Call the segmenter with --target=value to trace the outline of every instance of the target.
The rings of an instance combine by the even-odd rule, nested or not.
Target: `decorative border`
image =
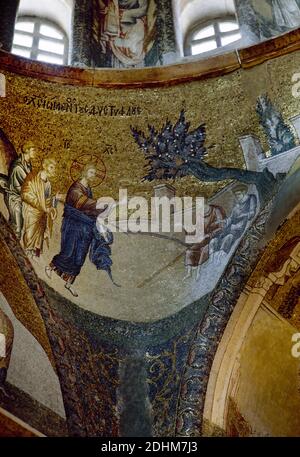
[[[93,69],[66,67],[58,65],[44,64],[0,51],[0,69],[9,71],[17,74],[63,84],[82,86],[89,86],[110,89],[122,88],[126,89],[154,87],[175,85],[193,81],[217,77],[231,73],[241,68],[247,69],[260,64],[268,60],[300,50],[300,28],[286,34],[255,45],[247,48],[209,58],[204,60],[192,61],[160,67],[152,67],[140,69]]]
[[[63,397],[67,420],[68,431],[71,436],[99,436],[119,436],[119,413],[117,409],[115,392],[117,384],[115,373],[118,369],[120,361],[120,357],[117,350],[112,351],[104,345],[103,348],[94,348],[84,332],[78,330],[71,322],[66,322],[47,298],[44,290],[32,267],[9,225],[0,212],[0,241],[5,243],[14,257],[32,293],[34,299],[42,315],[55,360]]]
[[[17,262],[31,290],[43,317],[55,357],[65,405],[69,431],[72,436],[120,436],[120,407],[117,393],[120,386],[119,371],[126,355],[116,348],[112,348],[104,342],[100,346],[93,343],[82,329],[78,329],[72,322],[67,322],[55,307],[52,298],[48,302],[43,288],[21,248],[16,241],[15,237],[1,214],[0,216],[0,236],[14,254]],[[177,374],[179,396],[177,402],[176,427],[172,434],[172,422],[164,420],[160,424],[157,416],[152,432],[158,434],[157,425],[165,427],[165,433],[176,436],[187,437],[201,436],[205,397],[212,364],[221,338],[236,303],[263,250],[262,241],[265,234],[266,223],[273,207],[275,196],[260,213],[244,238],[213,293],[207,299],[208,305],[204,318],[199,319],[198,325],[184,334],[183,338],[189,347],[187,351],[179,345],[180,358],[183,368],[183,374],[178,372],[178,367],[173,366],[172,372]],[[163,407],[169,412],[174,409],[169,397],[165,397],[164,392],[169,390],[169,379],[164,379],[156,386],[160,392],[148,392],[152,406]],[[142,356],[151,364],[158,356],[162,364],[161,355],[167,355],[159,352],[163,349],[159,345],[157,354],[151,350]],[[176,358],[172,351],[165,361],[166,366],[171,366],[169,359]],[[182,358],[188,361],[182,364]]]
[[[188,360],[182,380],[177,419],[176,436],[187,437],[196,437],[202,435],[202,426],[205,397],[212,364],[220,341],[238,299],[259,259],[262,249],[260,244],[265,233],[266,222],[270,213],[274,200],[273,198],[260,213],[253,226],[249,228],[238,249],[213,293],[210,299],[206,315],[199,325],[193,342],[190,349]]]

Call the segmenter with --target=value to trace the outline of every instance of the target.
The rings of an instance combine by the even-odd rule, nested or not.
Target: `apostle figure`
[[[218,235],[218,236],[212,239],[210,244],[210,248],[212,252],[222,251],[228,254],[234,244],[243,234],[249,222],[255,217],[257,209],[257,197],[253,194],[248,194],[248,186],[241,183],[235,186],[233,190],[234,196],[236,201],[231,214],[223,223],[223,230]]]
[[[93,163],[86,165],[82,172],[81,177],[71,185],[67,194],[64,210],[61,232],[61,249],[59,254],[55,256],[49,266],[46,267],[46,274],[51,279],[53,270],[65,281],[65,288],[76,298],[78,294],[73,286],[75,279],[79,275],[88,253],[91,260],[99,270],[103,270],[107,272],[112,281],[111,269],[112,261],[110,257],[113,240],[113,234],[109,231],[104,235],[97,230],[96,223],[97,217],[108,209],[108,205],[101,209],[97,209],[97,201],[93,198],[91,187],[97,175],[97,170]]]
[[[38,171],[32,172],[27,176],[22,186],[21,195],[23,202],[24,232],[23,235],[23,246],[27,254],[32,257],[39,257],[43,250],[43,245],[45,240],[49,248],[49,240],[52,234],[53,222],[57,215],[56,204],[56,199],[52,195],[52,191],[50,179],[55,176],[56,168],[56,163],[54,159],[48,158],[44,158],[42,165],[42,170]]]
[[[220,206],[209,205],[205,204],[204,221],[204,232],[205,236],[203,240],[199,243],[194,244],[189,248],[187,249],[185,257],[185,265],[187,270],[187,274],[184,279],[186,279],[192,276],[192,271],[197,269],[197,279],[198,279],[200,272],[201,265],[207,261],[209,257],[209,246],[210,240],[216,236],[221,231],[223,226],[222,223],[226,217],[224,210]]]
[[[10,221],[17,236],[20,240],[23,226],[23,213],[21,193],[21,189],[26,177],[32,170],[31,160],[34,159],[36,151],[34,144],[30,141],[29,141],[24,144],[21,155],[11,163],[8,174],[8,190],[6,196],[6,201],[9,212]]]

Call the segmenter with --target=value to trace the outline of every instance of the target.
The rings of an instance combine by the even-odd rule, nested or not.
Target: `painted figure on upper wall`
[[[110,53],[114,61],[112,66],[142,66],[146,55],[153,45],[155,37],[155,5],[154,0],[99,0],[100,18],[99,42],[101,47],[101,52],[106,55]]]
[[[41,170],[32,172],[27,176],[22,186],[21,195],[23,202],[24,232],[22,240],[25,251],[31,257],[39,257],[43,250],[44,240],[49,245],[49,240],[52,234],[53,222],[57,216],[56,203],[60,196],[58,193],[56,197],[52,197],[52,191],[50,179],[54,178],[56,170],[56,160],[46,157],[43,161]]]
[[[261,171],[228,167],[215,167],[206,160],[207,155],[206,140],[206,127],[203,123],[191,129],[191,123],[186,120],[185,110],[182,110],[178,119],[174,124],[168,119],[159,129],[149,124],[147,134],[137,128],[131,127],[131,131],[137,144],[142,151],[147,161],[147,174],[144,175],[143,180],[152,182],[158,180],[178,179],[188,177],[192,177],[204,182],[210,182],[230,180],[239,181],[225,185],[219,197],[215,196],[209,210],[206,206],[206,216],[204,220],[204,240],[189,247],[186,253],[185,263],[187,270],[187,277],[191,277],[193,269],[197,269],[197,293],[207,293],[220,278],[228,260],[228,256],[237,245],[256,216],[258,208],[264,206],[275,193],[285,176],[279,173],[275,175],[266,167]],[[223,207],[227,207],[231,214],[226,218]]]
[[[0,191],[4,196],[4,202],[7,208],[9,217],[9,221],[18,239],[21,239],[23,226],[23,206],[21,193],[21,189],[26,177],[32,172],[32,161],[36,155],[36,148],[34,143],[29,140],[24,143],[20,154],[17,154],[15,147],[10,141],[3,130],[0,127]]]
[[[257,42],[268,39],[272,37],[277,36],[300,26],[300,0],[235,0],[236,10],[243,36],[244,42],[248,44]]]
[[[298,27],[300,24],[300,0],[266,0],[269,5],[271,6],[273,15],[273,19],[276,25],[280,27],[286,28],[290,28],[290,29]]]
[[[75,279],[79,275],[88,253],[91,261],[100,270],[106,271],[113,282],[111,271],[112,261],[110,257],[113,240],[113,236],[111,232],[102,234],[97,230],[96,221],[99,215],[106,212],[112,208],[107,205],[101,209],[97,209],[97,200],[94,199],[91,188],[97,175],[97,166],[92,163],[87,163],[81,173],[81,177],[71,185],[67,194],[64,210],[61,232],[61,249],[59,254],[55,256],[49,266],[46,267],[46,273],[49,279],[51,279],[53,270],[65,281],[65,287],[74,297],[79,296],[73,286]]]

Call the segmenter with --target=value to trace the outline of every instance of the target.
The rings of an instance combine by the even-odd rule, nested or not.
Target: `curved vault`
[[[161,311],[156,315],[155,304],[145,300],[143,315],[137,316],[138,304],[145,299],[142,293],[137,292],[138,299],[129,312],[125,305],[119,315],[97,310],[94,303],[81,303],[80,307],[61,294],[44,281],[39,268],[40,280],[5,221],[1,218],[2,255],[20,285],[20,295],[3,280],[1,287],[18,317],[54,359],[62,390],[70,435],[84,436],[126,436],[132,434],[146,436],[197,436],[201,434],[204,404],[208,380],[215,354],[231,314],[267,242],[274,237],[277,228],[287,216],[287,212],[276,214],[278,206],[274,208],[275,197],[259,213],[243,237],[215,289],[197,300],[192,295],[181,308],[171,310],[165,301]],[[19,83],[24,76],[33,76],[39,70],[41,79],[54,81],[66,84],[78,84],[110,88],[121,87],[128,83],[128,88],[156,85],[161,86],[229,73],[239,68],[255,65],[273,57],[276,49],[279,55],[299,49],[299,33],[293,32],[283,39],[275,39],[267,44],[241,51],[238,56],[230,54],[205,63],[189,64],[185,67],[165,68],[159,74],[153,69],[144,72],[114,73],[62,69],[56,75],[53,68],[37,64],[33,69],[27,62],[0,53],[0,60],[6,72],[11,70],[15,63]],[[135,266],[125,280],[128,290],[141,290],[148,287],[151,293],[155,293],[151,281],[153,269],[149,260],[147,275],[141,277],[141,272]],[[159,241],[155,253],[150,239],[146,240],[134,241],[145,249],[149,258],[165,249],[165,241]],[[288,177],[280,190],[286,201],[295,199],[290,179],[295,180],[296,172],[292,177]],[[172,255],[168,262],[173,277],[176,256]],[[112,286],[103,279],[107,289],[112,293]],[[169,276],[165,277],[162,287],[168,284]],[[176,78],[169,77],[176,68]],[[134,323],[127,321],[135,315]],[[284,200],[279,206],[285,209]],[[131,420],[138,415],[139,421]],[[151,313],[145,314],[151,306]],[[73,90],[72,85],[65,90]],[[178,246],[178,256],[182,252]],[[32,297],[28,296],[29,287]],[[117,243],[124,243],[120,238]],[[131,80],[126,79],[130,73]]]
[[[293,334],[300,332],[300,237],[299,233],[300,221],[300,213],[298,203],[293,209],[291,202],[297,189],[291,189],[289,178],[285,184],[281,199],[281,193],[275,200],[276,204],[266,226],[269,241],[237,302],[223,335],[214,358],[208,384],[205,402],[203,431],[204,435],[255,436],[295,436],[299,434],[300,424],[298,418],[299,360],[291,355]],[[271,235],[270,228],[276,219],[279,229]],[[280,200],[290,203],[285,204],[278,207]]]
[[[263,210],[245,236],[219,284],[212,294],[165,320],[147,324],[134,324],[105,318],[79,309],[40,282],[2,217],[2,235],[5,226],[5,243],[11,251],[9,258],[13,252],[18,265],[15,271],[22,271],[27,283],[30,282],[35,302],[41,312],[50,339],[61,384],[70,434],[81,435],[117,435],[127,433],[125,422],[135,412],[129,408],[130,403],[125,379],[133,368],[140,370],[135,379],[135,387],[140,394],[150,396],[153,410],[153,428],[147,432],[149,412],[146,408],[141,418],[144,422],[143,433],[152,433],[164,436],[164,433],[185,436],[196,436],[200,433],[206,386],[215,352],[239,295],[251,272],[251,266],[255,264],[261,255],[260,245],[263,241],[266,222],[272,213],[272,201],[268,206]],[[157,390],[161,388],[157,382],[163,382],[163,390],[174,381],[172,394],[179,400],[177,412],[172,410],[172,399],[157,397]],[[169,378],[170,371],[180,369],[169,365],[172,358],[176,353],[177,363],[181,360],[182,365],[175,380]],[[158,360],[166,377],[161,374],[157,379],[155,373]],[[168,409],[168,416],[161,416],[161,401]],[[119,401],[125,402],[127,408],[120,413],[118,405]],[[151,387],[147,394],[144,389],[147,384]],[[160,432],[157,426],[163,423],[164,427]],[[83,388],[85,392],[84,400],[80,393]],[[83,413],[83,409],[91,412],[87,415]],[[103,384],[95,380],[102,378]],[[24,323],[24,313],[20,318]]]

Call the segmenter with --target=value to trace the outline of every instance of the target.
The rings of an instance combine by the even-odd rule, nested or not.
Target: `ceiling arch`
[[[224,16],[233,15],[235,14],[235,7],[234,0],[210,0],[209,2],[206,0],[173,0],[173,6],[175,21],[176,36],[180,54],[183,56],[183,46],[184,40],[189,29],[196,25],[199,22]]]
[[[37,16],[47,18],[47,19],[57,23],[67,34],[70,38],[71,34],[72,14],[73,11],[74,0],[51,0],[51,2],[44,0],[21,0],[18,12],[18,16]]]

